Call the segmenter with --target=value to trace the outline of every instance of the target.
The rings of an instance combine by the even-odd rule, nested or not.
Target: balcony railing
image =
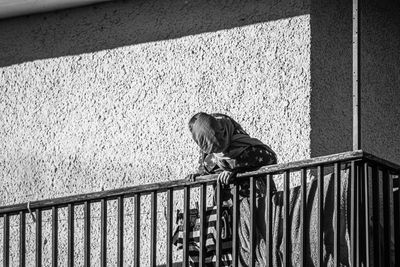
[[[99,205],[100,217],[100,264],[105,267],[111,260],[119,266],[126,266],[124,259],[128,253],[133,253],[133,264],[139,267],[143,258],[149,259],[145,265],[156,266],[160,251],[160,247],[164,249],[162,262],[163,266],[175,266],[177,261],[182,262],[183,266],[189,266],[189,218],[191,199],[197,198],[199,202],[200,231],[199,258],[200,267],[205,265],[205,240],[206,210],[209,199],[207,188],[215,186],[215,203],[217,211],[216,232],[221,237],[222,186],[217,182],[217,175],[201,176],[194,182],[183,180],[150,184],[80,195],[71,196],[0,207],[0,215],[3,221],[2,248],[2,258],[3,266],[11,266],[10,253],[13,249],[20,266],[32,265],[27,263],[27,235],[26,230],[27,216],[33,217],[35,245],[28,247],[35,250],[34,266],[43,266],[43,250],[42,213],[49,213],[51,228],[51,252],[48,261],[54,266],[60,265],[59,236],[59,212],[61,208],[67,211],[67,265],[73,267],[77,250],[75,232],[78,226],[74,226],[76,209],[83,209],[82,221],[83,242],[83,266],[91,266],[91,250],[93,246],[91,238],[91,213],[94,209],[94,205]],[[334,265],[339,266],[341,240],[340,235],[340,191],[341,179],[348,179],[350,208],[349,212],[350,248],[349,259],[351,266],[400,266],[400,234],[399,225],[400,203],[399,184],[400,166],[381,159],[362,151],[354,151],[293,162],[268,166],[252,172],[238,174],[238,180],[250,179],[250,201],[251,219],[255,214],[255,180],[260,178],[266,181],[266,249],[265,253],[268,265],[273,267],[273,240],[272,201],[273,195],[271,183],[275,181],[281,188],[283,203],[283,231],[282,235],[283,255],[282,266],[309,266],[307,251],[308,240],[305,229],[307,183],[312,179],[317,182],[318,238],[316,262],[320,266],[324,265],[323,253],[324,232],[323,215],[324,217],[323,188],[325,174],[332,173],[334,190],[333,252]],[[289,198],[291,186],[297,182],[300,192],[300,222],[301,244],[299,254],[299,262],[292,262],[290,253]],[[177,200],[183,202],[183,248],[181,257],[174,257],[174,248],[172,242],[174,222],[174,204]],[[233,187],[232,255],[233,266],[237,266],[239,250],[238,225],[240,218],[238,205],[239,197],[238,186]],[[141,245],[141,209],[148,204],[143,202],[145,197],[150,199],[150,225],[149,250],[143,251]],[[115,255],[108,254],[109,238],[107,228],[107,216],[111,208],[115,208],[117,229]],[[166,200],[160,206],[165,206],[166,223],[161,230],[157,225],[158,201],[161,193]],[[125,223],[126,215],[124,209],[127,199],[134,200],[133,226]],[[124,236],[128,232],[133,232],[134,251],[127,251]],[[250,236],[251,252],[256,248],[255,224],[253,219],[250,225]],[[217,261],[215,266],[220,266],[222,240],[216,237],[215,251]],[[18,234],[10,237],[10,217],[18,222]],[[174,193],[184,190],[182,199],[174,199]],[[255,253],[250,253],[249,265],[254,267]],[[341,177],[342,168],[349,168],[348,177]],[[10,240],[18,238],[18,245],[10,248]],[[157,240],[158,232],[165,232],[165,238]],[[112,201],[117,204],[111,206]]]

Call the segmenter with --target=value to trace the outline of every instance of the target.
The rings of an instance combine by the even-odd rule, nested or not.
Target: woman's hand
[[[228,171],[224,171],[218,175],[218,179],[222,185],[223,184],[228,185],[233,179],[237,173]]]
[[[195,178],[201,175],[197,173],[196,173],[192,174],[187,175],[185,179],[189,181],[193,182],[197,179]]]

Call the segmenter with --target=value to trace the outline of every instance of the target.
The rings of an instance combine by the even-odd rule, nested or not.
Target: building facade
[[[181,179],[196,169],[198,151],[188,131],[187,123],[191,116],[200,111],[225,113],[236,119],[253,136],[268,144],[277,152],[280,163],[351,150],[352,102],[352,32],[351,3],[346,1],[305,1],[301,0],[263,1],[166,1],[151,0],[102,3],[91,6],[0,20],[0,205],[5,205],[142,184]],[[362,1],[361,28],[362,148],[369,152],[400,164],[400,79],[400,39],[399,6],[394,2]],[[98,260],[95,255],[99,248],[93,247],[93,263]],[[80,226],[78,208],[76,226]],[[144,208],[142,217],[149,215]],[[77,231],[76,243],[81,242]]]

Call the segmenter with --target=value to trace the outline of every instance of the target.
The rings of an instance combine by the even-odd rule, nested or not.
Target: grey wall
[[[188,132],[187,123],[190,117],[198,111],[227,113],[239,121],[248,132],[271,146],[277,153],[281,163],[310,157],[310,26],[309,3],[302,1],[153,1],[116,2],[63,11],[4,20],[0,22],[0,140],[0,184],[1,188],[0,205],[10,204],[161,181],[181,179],[195,170],[198,154],[197,149]],[[99,208],[97,204],[93,206],[92,226],[92,259],[95,266],[99,264]],[[76,265],[83,262],[82,232],[82,206],[77,206],[75,215]],[[116,221],[114,203],[109,204],[109,264],[115,263]],[[132,264],[133,256],[132,201],[128,201],[126,208],[126,221],[130,228],[126,234],[126,265]],[[145,253],[149,250],[149,199],[145,197],[142,212],[142,241],[140,245]],[[43,263],[49,265],[51,244],[50,233],[50,213],[44,213]],[[66,210],[62,209],[60,217],[60,262],[66,263]],[[34,247],[34,224],[28,215],[28,248]],[[160,196],[158,214],[160,225],[165,225],[164,196]],[[12,218],[12,247],[17,248],[17,218]],[[164,261],[165,243],[160,242],[158,264]],[[34,263],[33,249],[28,249],[27,263]],[[11,250],[12,263],[18,259],[17,250]],[[165,241],[165,231],[159,231],[159,238]],[[149,262],[144,252],[142,258],[144,266]]]
[[[352,150],[352,4],[348,1],[313,1],[311,7],[311,156],[317,156]],[[360,1],[361,17],[361,97],[362,149],[376,155],[395,162],[400,163],[400,112],[399,108],[400,92],[399,52],[400,44],[399,3],[391,0],[377,1]]]
[[[364,8],[364,16],[361,24],[366,26],[362,32],[362,51],[361,55],[362,61],[361,69],[362,107],[362,139],[364,143],[362,145],[365,150],[376,155],[400,164],[400,54],[400,3],[397,1],[366,1]]]
[[[277,152],[280,163],[351,150],[352,101],[351,96],[351,4],[346,1],[197,1],[150,1],[116,2],[56,12],[9,19],[0,21],[0,196],[0,205],[10,204],[160,181],[180,179],[196,168],[197,150],[189,135],[186,124],[191,115],[199,111],[227,113],[240,122],[249,133],[267,143]],[[369,3],[363,10],[362,55],[363,149],[399,163],[399,77],[398,56],[399,39],[398,6],[388,1],[380,5]],[[92,217],[93,265],[99,262],[99,206],[94,204]],[[76,264],[82,263],[82,207],[76,207]],[[43,227],[45,237],[43,241],[44,263],[48,265],[50,258],[50,214],[45,212]],[[64,208],[60,212],[60,262],[66,262],[66,212]],[[115,245],[116,227],[115,201],[109,207],[109,241]],[[18,222],[15,216],[11,221],[12,247],[12,262],[17,260]],[[149,221],[140,230],[144,235],[141,245],[145,252],[149,245]],[[28,215],[28,247],[34,247],[34,224]],[[133,201],[128,200],[126,206],[126,226],[132,226]],[[163,205],[165,196],[159,196],[159,225],[165,224]],[[126,251],[133,248],[133,230],[126,233]],[[109,245],[109,264],[115,263],[115,246]],[[142,218],[149,220],[149,205],[143,205]],[[163,263],[165,247],[161,245],[159,263]],[[126,253],[126,264],[133,262],[132,253]],[[33,263],[33,250],[28,250],[28,263]],[[159,238],[165,238],[165,232],[159,232]],[[143,256],[144,265],[149,260]]]
[[[351,1],[312,1],[311,12],[311,29],[312,33],[311,38],[311,153],[312,157],[325,155],[352,150],[352,51],[351,47],[352,39],[352,29],[351,25],[352,7]]]

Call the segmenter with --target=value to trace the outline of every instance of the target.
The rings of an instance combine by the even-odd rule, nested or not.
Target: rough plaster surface
[[[3,21],[0,28],[2,33],[0,63],[0,162],[1,186],[0,205],[10,204],[155,182],[181,179],[195,169],[198,153],[186,126],[190,116],[199,111],[227,113],[240,122],[249,133],[267,143],[277,152],[281,163],[310,157],[310,19],[303,1],[277,1],[269,3],[232,1],[227,6],[216,2],[168,2],[169,6],[158,1],[147,1],[135,3],[118,3]],[[99,206],[92,206],[92,264],[97,267],[99,260]],[[141,215],[144,220],[141,229],[143,251],[149,251],[149,200],[144,197]],[[82,263],[82,208],[77,206],[75,227],[77,264]],[[60,215],[60,262],[66,262],[66,217],[65,212]],[[111,244],[115,244],[115,210],[110,206],[108,231]],[[44,262],[49,262],[51,239],[43,238]],[[115,245],[109,245],[108,263],[115,263]],[[126,234],[126,246],[133,248],[133,229]],[[163,205],[157,211],[160,223],[165,222]],[[126,221],[132,221],[132,205],[127,205]],[[163,262],[164,249],[161,242],[159,263]],[[132,263],[132,253],[128,253],[125,260],[128,265]],[[27,254],[28,263],[33,263],[34,253]],[[26,246],[34,246],[33,234]],[[146,266],[148,259],[143,252],[142,263]],[[34,233],[34,224],[28,220],[29,229]],[[160,203],[165,203],[165,196],[160,196]],[[160,240],[165,237],[165,232],[160,231]],[[44,231],[51,226],[44,223]],[[49,214],[44,220],[50,221]]]
[[[362,25],[366,25],[365,29],[362,33],[363,38],[362,63],[361,81],[362,95],[362,134],[363,148],[369,152],[386,159],[400,164],[400,92],[400,18],[398,15],[400,11],[400,3],[392,1],[385,1],[377,3],[368,0],[365,11],[367,15],[363,18]]]
[[[3,184],[7,189],[3,197],[6,203],[7,193],[19,199],[15,193],[30,195],[36,198],[67,194],[119,187],[123,185],[178,179],[192,169],[197,153],[186,126],[191,115],[200,110],[227,113],[242,123],[248,132],[264,141],[277,151],[281,162],[309,157],[309,37],[308,16],[294,18],[172,40],[144,44],[80,55],[24,63],[3,68],[1,78],[2,91],[1,120],[2,148],[1,161],[4,175]],[[31,187],[38,188],[32,193]],[[14,186],[18,182],[21,188]]]
[[[351,4],[347,2],[312,1],[311,5],[305,1],[127,1],[0,21],[0,186],[0,205],[16,203],[153,182],[180,179],[194,169],[197,157],[196,148],[187,131],[186,123],[191,115],[200,110],[211,112],[225,112],[241,122],[248,132],[269,144],[278,154],[281,162],[351,150]],[[398,4],[388,0],[378,4],[368,3],[363,20],[362,82],[363,149],[399,163],[399,80],[398,53],[399,41]],[[125,205],[125,263],[129,266],[133,261],[133,199],[127,199]],[[92,205],[92,266],[98,266],[100,257],[100,216],[98,203]],[[110,202],[108,209],[108,263],[115,264],[116,225],[115,202]],[[61,208],[59,220],[59,261],[64,264],[67,259],[67,213]],[[76,266],[83,262],[82,226],[82,206],[75,210],[75,244]],[[141,211],[142,225],[142,262],[146,267],[149,244],[149,206],[144,204]],[[50,213],[43,214],[43,264],[49,265],[51,244],[50,231]],[[18,217],[11,217],[11,263],[18,261]],[[27,215],[27,248],[33,248],[35,244],[33,220]],[[165,194],[159,196],[158,220],[160,226],[165,225]],[[157,262],[163,264],[165,244],[160,242]],[[180,209],[182,192],[176,192],[174,206]],[[34,264],[33,249],[27,249],[27,263]],[[165,240],[165,230],[157,232],[158,240]],[[147,204],[149,199],[145,197],[141,201]],[[3,234],[0,221],[0,240]],[[0,245],[0,263],[3,255]]]
[[[352,150],[352,35],[352,6],[351,1],[317,1],[312,1],[311,12],[311,96],[311,156],[314,157],[337,153]]]
[[[312,1],[311,10],[311,132],[311,156],[313,157],[352,150],[352,8],[351,1]],[[360,3],[361,13],[360,33],[361,43],[361,119],[362,149],[393,162],[400,163],[400,109],[398,104],[400,100],[400,83],[399,56],[400,38],[399,17],[400,5],[398,1],[387,0],[378,2],[368,0]]]

